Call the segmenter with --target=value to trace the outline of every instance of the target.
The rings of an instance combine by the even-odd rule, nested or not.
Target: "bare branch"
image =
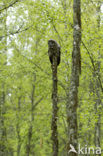
[[[22,30],[19,29],[21,29],[21,25],[20,27],[17,31],[9,33],[3,36],[0,36],[0,40],[2,40],[2,38],[7,37],[11,35],[13,35],[26,31],[32,27],[32,25]]]
[[[14,0],[16,1],[12,1],[8,6],[6,6],[1,9],[0,8],[0,12],[4,11],[4,10],[9,8],[10,7],[11,7],[15,4],[21,0]]]
[[[82,40],[81,44],[82,43],[88,54],[92,64],[93,68],[94,71],[97,76],[100,86],[102,92],[103,92],[103,88],[102,83],[100,77],[100,76],[96,71],[96,70],[93,58],[92,58],[90,53],[88,49]]]
[[[36,101],[33,107],[33,111],[37,105],[43,100],[43,97],[42,97],[37,101]]]
[[[56,27],[53,22],[52,20],[51,24],[52,23],[54,29],[57,34],[60,41],[63,41],[60,35],[59,34],[59,33],[56,28]]]

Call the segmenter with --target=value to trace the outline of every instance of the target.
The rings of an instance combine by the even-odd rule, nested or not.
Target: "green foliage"
[[[51,102],[52,83],[52,76],[51,65],[48,56],[48,47],[47,43],[49,39],[54,38],[61,46],[61,63],[58,69],[58,105],[59,109],[58,118],[59,146],[59,156],[66,156],[67,130],[66,111],[66,107],[68,96],[72,60],[73,38],[73,2],[67,2],[65,9],[64,1],[60,0],[56,1],[40,0],[31,1],[25,0],[27,1],[21,1],[12,6],[2,11],[0,15],[0,19],[2,22],[0,28],[0,104],[0,117],[5,123],[1,123],[0,138],[2,138],[2,131],[6,130],[6,141],[0,143],[5,145],[7,151],[13,150],[14,156],[17,156],[17,149],[19,137],[20,135],[20,146],[21,144],[20,156],[26,156],[26,148],[28,141],[28,133],[31,123],[32,125],[32,134],[30,155],[43,156],[52,156],[51,133],[52,101]],[[87,144],[94,145],[95,130],[95,126],[98,121],[98,116],[101,115],[101,122],[103,117],[102,104],[103,102],[101,89],[98,80],[99,76],[102,83],[103,64],[103,53],[102,55],[103,48],[102,43],[103,45],[103,13],[99,13],[100,19],[100,28],[98,28],[97,17],[98,19],[97,6],[98,1],[83,0],[81,5],[82,19],[82,41],[86,44],[87,50],[81,43],[81,49],[82,73],[80,78],[79,95],[78,118],[79,142],[84,144],[85,140]],[[33,85],[35,89],[33,96],[34,100],[34,106],[42,97],[42,99],[33,109],[33,113],[32,111],[32,101]],[[94,71],[93,65],[91,61],[90,56],[93,58],[96,71]],[[2,7],[7,5],[12,1],[4,1]],[[98,99],[101,101],[100,105],[96,107]],[[98,70],[98,61],[100,66]],[[32,121],[32,112],[34,120]],[[97,76],[95,72],[99,72]],[[97,92],[99,92],[99,97],[97,93]],[[103,128],[101,125],[101,131]],[[103,144],[101,141],[101,147]],[[19,130],[19,136],[18,133],[18,128]],[[89,52],[88,55],[87,48]],[[95,84],[98,83],[98,86]]]

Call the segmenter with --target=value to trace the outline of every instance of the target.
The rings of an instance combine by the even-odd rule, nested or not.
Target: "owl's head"
[[[48,41],[48,46],[51,48],[55,48],[53,47],[57,46],[57,42],[55,40],[51,39],[49,40]]]

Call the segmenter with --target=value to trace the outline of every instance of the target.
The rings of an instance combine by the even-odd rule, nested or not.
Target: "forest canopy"
[[[0,77],[0,156],[57,156],[53,154],[51,134],[52,135],[51,123],[53,116],[53,79],[52,75],[53,68],[49,60],[48,51],[48,40],[53,39],[60,45],[61,57],[61,61],[57,68],[57,93],[57,101],[58,109],[57,113],[58,149],[58,156],[67,156],[68,154],[68,142],[70,134],[74,135],[73,127],[77,127],[76,131],[77,135],[78,144],[84,147],[92,147],[95,149],[99,146],[103,151],[103,129],[102,125],[103,115],[103,4],[102,0],[83,0],[79,4],[80,0],[22,0],[0,0]],[[72,98],[73,88],[77,89],[76,95],[76,99]],[[74,116],[77,111],[76,123],[74,126]],[[73,100],[77,100],[76,107],[72,104]],[[81,63],[81,74],[77,74],[80,72],[78,68]],[[76,11],[76,7],[79,7],[79,15]],[[77,65],[73,66],[77,58]],[[76,25],[76,21],[81,26]],[[73,67],[77,70],[74,72]],[[74,45],[78,43],[78,47]]]

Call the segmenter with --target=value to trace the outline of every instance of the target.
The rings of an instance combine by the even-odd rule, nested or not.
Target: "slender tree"
[[[31,147],[32,133],[33,129],[34,115],[34,102],[35,98],[34,100],[35,88],[35,84],[34,84],[36,80],[36,74],[33,75],[34,78],[32,84],[31,98],[31,112],[30,110],[31,115],[31,119],[28,131],[28,139],[26,149],[26,155],[29,156],[31,152]],[[35,155],[34,153],[33,155]]]
[[[0,94],[0,124],[1,130],[0,141],[1,139],[0,144],[0,155],[4,156],[5,155],[7,154],[7,148],[6,150],[7,146],[6,148],[7,142],[7,131],[5,123],[5,117],[4,117],[6,113],[6,95],[5,88],[6,82],[5,84],[5,79],[1,81],[0,88],[1,88],[0,91],[1,89]],[[0,66],[4,69],[6,67],[7,63],[7,38],[6,36],[3,42],[4,46],[5,45],[2,53],[2,57],[4,57],[3,61],[1,61]],[[6,17],[3,19],[3,23],[2,24],[4,27],[4,34],[7,34],[7,23],[6,25],[7,19],[7,11],[6,9],[3,15],[4,16]],[[2,75],[2,71],[0,75],[1,77]]]
[[[77,119],[77,115],[78,99],[78,95],[79,79],[79,75],[81,72],[81,63],[80,52],[81,34],[81,13],[80,6],[81,8],[80,1],[81,0],[74,0],[73,7],[73,39],[73,44],[72,61],[72,67],[70,84],[70,90],[68,96],[69,97],[68,100],[67,109],[68,107],[67,114],[68,132],[68,141],[67,148],[68,154],[66,155],[73,156],[79,155],[75,152],[72,152],[71,149],[72,145],[77,151],[78,139],[78,132]]]
[[[21,150],[21,138],[20,131],[21,129],[20,124],[20,120],[21,106],[21,100],[22,96],[20,95],[18,98],[17,111],[17,122],[16,126],[17,140],[17,156],[20,156],[21,152],[20,154]],[[19,88],[19,93],[21,90],[21,88]]]
[[[101,115],[100,111],[101,107],[101,100],[100,89],[100,85],[98,79],[97,80],[96,75],[94,72],[95,81],[96,79],[95,85],[96,83],[95,88],[96,96],[97,96],[95,104],[95,110],[98,117],[97,121],[95,125],[95,133],[94,137],[95,137],[94,139],[96,148],[97,147],[101,147]],[[97,22],[98,32],[100,29],[100,19],[101,21],[100,16],[101,7],[101,3],[99,0],[97,7]],[[100,56],[100,46],[99,44],[98,55],[97,67],[96,71],[100,77],[100,69],[101,65]]]
[[[57,127],[58,113],[57,115],[58,111],[58,107],[57,102],[58,104],[57,88],[57,66],[59,65],[60,61],[60,47],[55,40],[49,40],[48,43],[49,48],[48,52],[50,61],[52,65],[51,68],[52,66],[52,73],[53,83],[52,98],[52,107],[53,105],[52,112],[52,121],[51,125],[52,135],[52,142],[53,152],[53,156],[58,156],[58,132]]]

